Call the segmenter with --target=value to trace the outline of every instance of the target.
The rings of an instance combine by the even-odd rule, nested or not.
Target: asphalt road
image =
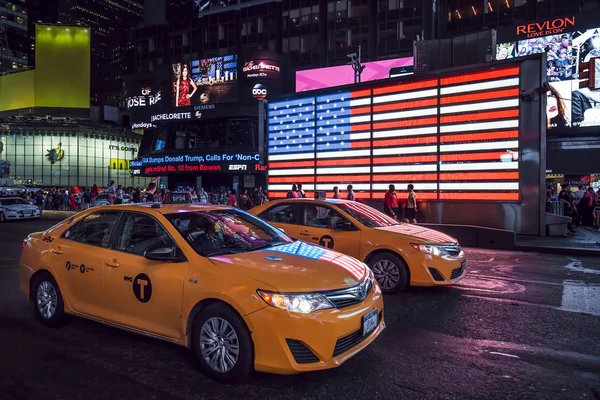
[[[43,230],[50,221],[5,223],[0,228],[0,398],[9,399],[313,399],[600,399],[600,260],[528,253],[469,250],[468,276],[456,287],[410,289],[407,293],[385,297],[387,330],[368,348],[339,368],[322,372],[291,376],[256,374],[248,384],[223,385],[204,378],[186,349],[160,341],[128,333],[85,320],[73,319],[64,328],[52,329],[43,327],[35,319],[32,306],[21,294],[18,287],[18,264],[22,240],[29,232]]]

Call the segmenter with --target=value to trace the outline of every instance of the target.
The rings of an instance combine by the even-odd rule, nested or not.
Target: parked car
[[[0,197],[0,222],[4,222],[8,220],[27,219],[31,219],[40,218],[41,212],[38,207],[25,200],[18,197]]]

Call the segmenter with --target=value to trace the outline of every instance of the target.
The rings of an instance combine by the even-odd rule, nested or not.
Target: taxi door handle
[[[306,236],[310,236],[310,232],[307,231],[303,231],[298,233],[301,235]]]
[[[115,260],[111,260],[113,261],[105,261],[105,265],[112,268],[116,268],[120,267],[120,264]]]
[[[52,253],[59,255],[63,254],[63,253],[62,249],[58,248],[51,248],[50,251]]]

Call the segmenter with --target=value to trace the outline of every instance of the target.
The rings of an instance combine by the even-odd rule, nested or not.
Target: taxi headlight
[[[447,255],[449,254],[447,250],[446,250],[444,246],[430,245],[411,243],[411,246],[417,250],[428,254],[439,256],[443,255]]]
[[[258,290],[257,292],[264,301],[271,306],[292,312],[304,314],[310,314],[315,311],[325,309],[334,308],[334,306],[322,295],[314,293],[294,294],[278,293]]]

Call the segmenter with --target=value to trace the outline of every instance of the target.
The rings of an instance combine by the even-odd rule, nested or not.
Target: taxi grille
[[[321,293],[338,309],[349,307],[361,303],[368,295],[373,287],[373,280],[368,276],[363,282],[350,288]]]
[[[461,250],[461,248],[459,244],[451,244],[453,245],[449,245],[443,246],[445,251],[451,256],[457,256],[460,254]]]
[[[286,339],[286,342],[297,364],[304,364],[315,363],[320,361],[318,357],[309,349],[302,342],[292,339]]]
[[[333,353],[333,357],[340,355],[356,346],[366,339],[372,332],[364,336],[362,334],[362,326],[360,329],[346,336],[339,339],[336,343]],[[378,325],[381,321],[382,317],[382,311],[378,315]]]

